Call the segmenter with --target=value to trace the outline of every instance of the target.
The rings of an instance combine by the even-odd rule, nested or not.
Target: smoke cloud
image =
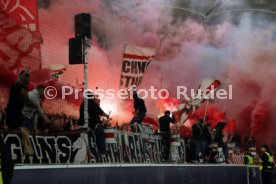
[[[276,126],[276,116],[272,112],[276,108],[275,85],[271,84],[276,78],[275,66],[276,54],[276,30],[275,26],[276,15],[252,11],[227,13],[228,10],[239,9],[261,9],[271,10],[275,9],[276,3],[272,0],[255,1],[249,0],[227,0],[223,1],[207,0],[170,0],[136,0],[132,1],[118,0],[111,1],[107,0],[69,0],[65,1],[57,0],[44,5],[39,2],[40,7],[39,11],[41,32],[44,42],[42,49],[42,67],[44,68],[51,64],[59,63],[68,64],[68,39],[74,36],[74,15],[81,12],[92,13],[92,31],[93,35],[92,46],[89,55],[89,87],[94,90],[96,86],[103,89],[112,88],[116,90],[119,86],[119,81],[124,43],[157,48],[157,59],[151,63],[145,74],[141,88],[148,88],[151,84],[158,88],[167,88],[171,95],[169,100],[161,101],[145,100],[149,110],[148,115],[156,121],[157,117],[164,110],[171,99],[173,106],[177,106],[174,100],[177,85],[186,86],[190,89],[196,89],[202,80],[207,77],[212,77],[223,82],[222,88],[233,85],[233,100],[215,100],[208,110],[208,114],[213,117],[214,125],[223,113],[230,122],[229,132],[234,132],[233,127],[243,136],[252,136],[259,144],[264,143],[272,144],[275,137],[273,130]],[[83,81],[83,66],[67,66],[67,71],[61,76],[60,81],[74,85],[79,81]],[[103,99],[101,103],[105,111],[113,111],[115,115],[122,115],[127,112],[118,112],[117,100],[109,101]],[[199,14],[192,14],[182,9],[191,9]],[[184,126],[183,132],[189,135],[189,130]],[[224,12],[215,16],[215,12]],[[204,18],[208,12],[209,19]],[[128,119],[122,119],[123,122],[128,122]],[[74,111],[73,107],[70,111]]]

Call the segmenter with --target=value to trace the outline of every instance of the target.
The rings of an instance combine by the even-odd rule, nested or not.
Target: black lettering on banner
[[[116,163],[120,162],[120,158],[119,145],[117,144],[112,144],[112,145],[114,152],[115,161]]]
[[[179,162],[183,162],[184,163],[186,159],[186,151],[185,142],[182,138],[180,141],[181,146],[179,148],[179,152],[180,158]]]
[[[108,159],[110,163],[116,163],[120,162],[119,159],[120,159],[119,156],[118,151],[117,144],[108,144],[106,145],[108,154],[106,155],[108,155]]]
[[[42,158],[41,154],[41,150],[39,146],[37,145],[35,141],[36,141],[34,136],[30,136],[30,138],[29,136],[32,147],[34,151],[34,155],[32,156],[25,156],[25,155],[23,156],[24,160],[23,162],[26,163],[31,163],[29,164],[37,163],[41,163]]]
[[[129,141],[129,133],[124,133],[124,137],[125,147],[124,147],[126,151],[126,154],[128,162],[132,163],[131,157],[131,153]]]
[[[31,162],[36,163],[41,163],[42,161],[41,147],[38,145],[36,137],[38,136],[33,137],[35,136],[32,136],[31,140],[33,148],[35,152],[34,156],[33,157],[33,161]]]
[[[131,158],[130,149],[128,141],[128,133],[124,133],[122,134],[121,135],[121,149],[122,153],[121,151],[123,162],[129,163],[130,161],[131,163]]]
[[[131,157],[132,163],[136,163],[138,162],[136,148],[135,140],[133,134],[129,134],[128,137],[129,144]]]
[[[145,163],[152,163],[151,149],[152,151],[150,143],[146,142],[145,144],[144,142],[145,148]]]
[[[146,63],[146,69],[148,67],[151,62],[150,61]]]
[[[123,88],[128,88],[129,86],[134,85],[138,86],[142,83],[143,77],[144,76],[139,76],[137,77],[135,76],[121,75],[120,82],[120,87]]]
[[[120,163],[121,162],[120,157],[121,159],[120,152],[120,147],[118,143],[113,145],[114,149],[115,159],[116,157],[116,163],[119,162]]]
[[[118,142],[118,146],[119,158],[119,162],[122,163],[124,162],[123,158],[123,154],[122,139],[122,133],[118,132],[117,138]]]
[[[157,141],[157,140],[156,138],[154,142],[151,142],[153,150],[153,159],[154,163],[158,163],[158,158],[157,157],[158,151],[158,147],[156,143]]]
[[[99,163],[103,162],[114,163],[162,163],[162,153],[163,146],[161,141],[161,137],[153,135],[151,130],[147,126],[141,127],[139,126],[140,133],[131,133],[118,131],[117,144],[107,144],[107,153],[103,156],[99,156],[96,146],[95,137],[84,132],[79,132],[61,136],[30,136],[30,138],[35,154],[29,157],[24,155],[20,135],[16,134],[9,134],[4,136],[4,140],[11,150],[12,157],[16,164],[33,163],[39,164],[42,163],[71,163],[69,162],[78,163]],[[172,158],[175,162],[185,163],[185,143],[183,139],[180,139],[180,145],[182,146],[171,148]],[[91,141],[87,140],[91,139]]]
[[[113,145],[117,145],[115,144],[106,144],[107,154],[107,159],[109,163],[116,163],[116,159],[115,156],[114,149]]]
[[[58,151],[57,149],[58,162],[61,163],[68,163],[70,162],[71,154],[71,145],[72,147],[70,140],[71,139],[69,139],[65,136],[61,136],[57,137],[57,143]]]
[[[89,151],[90,151],[88,156],[90,157],[88,161],[90,163],[96,163],[100,162],[100,157],[97,150],[96,143],[96,139],[94,134],[90,131],[89,133],[88,131],[88,141],[89,139],[88,144],[89,144],[88,148],[89,146]]]
[[[157,154],[156,145],[156,144],[151,142],[150,144],[152,145],[152,159],[153,163],[157,163],[156,152]]]
[[[126,88],[131,85],[129,84],[133,82],[129,82],[133,80],[130,80],[133,78],[130,76],[125,76],[126,81],[125,82],[125,86],[124,87]]]
[[[143,162],[144,154],[143,150],[143,146],[141,136],[137,135],[139,134],[134,134],[134,139],[136,147],[137,158],[139,163]]]
[[[131,85],[136,85],[137,87],[137,77],[131,77]]]
[[[138,72],[137,68],[138,70],[137,65],[137,64],[141,62],[133,61],[131,63],[131,73],[133,74],[137,74]]]
[[[158,146],[158,163],[162,163],[162,140],[159,136],[156,140],[158,140],[156,142]]]
[[[106,148],[107,156],[108,163],[112,163],[114,160],[114,156],[112,151],[113,151],[111,147],[111,144],[106,144]]]
[[[155,163],[158,163],[158,151],[159,153],[158,146],[158,140],[156,137],[153,142],[152,140],[151,143],[153,147],[153,159]]]
[[[126,146],[125,139],[124,138],[124,134],[121,134],[120,137],[120,150],[121,158],[121,162],[126,162],[127,158],[127,157],[126,148],[125,150]]]
[[[143,74],[150,63],[149,61],[139,61],[131,60],[133,61],[125,60],[123,62],[122,69],[122,73],[120,79],[120,87],[124,88],[128,88],[130,85],[134,85],[138,86],[141,85],[143,77],[144,76],[137,76],[137,74]]]
[[[162,142],[162,138],[158,137],[157,139],[156,137],[156,142],[158,146],[158,163],[162,163],[162,146],[163,146]]]
[[[44,149],[41,149],[42,155],[42,163],[57,163],[56,160],[57,157],[55,145],[55,138],[53,137],[45,137],[45,139],[41,138],[43,137],[39,137],[37,138],[38,144]]]
[[[8,134],[4,139],[5,144],[6,142],[7,147],[11,149],[10,152],[11,150],[11,155],[14,162],[14,163],[23,164],[23,157],[22,159],[23,152],[22,148],[21,139],[18,135],[14,134]]]
[[[143,78],[142,76],[140,77],[139,78],[137,84],[137,86],[140,86],[142,82]]]
[[[122,72],[125,73],[130,73],[131,69],[131,65],[129,60],[123,60],[122,68]]]
[[[144,73],[147,66],[147,63],[149,62],[138,62],[138,67],[139,73]]]

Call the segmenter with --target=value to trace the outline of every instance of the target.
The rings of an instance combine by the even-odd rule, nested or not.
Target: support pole
[[[83,54],[84,60],[84,91],[86,95],[84,95],[84,127],[87,128],[88,128],[89,115],[88,110],[88,101],[87,97],[88,85],[88,56],[89,50],[91,46],[91,41],[86,37],[84,37],[83,42],[83,46],[84,50]]]

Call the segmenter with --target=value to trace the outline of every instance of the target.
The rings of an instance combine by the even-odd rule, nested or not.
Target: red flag
[[[0,49],[0,65],[3,67],[1,72],[6,70],[11,71],[19,72],[23,68],[27,68],[30,70],[34,70],[40,68],[41,64],[40,57],[40,43],[42,43],[42,39],[39,32],[38,15],[36,3],[36,0],[2,0],[0,3],[0,34],[1,32],[0,41],[1,42]]]
[[[24,27],[33,32],[34,31],[40,32],[39,31],[39,22],[37,9],[36,0],[4,0],[0,1],[0,9],[4,12],[11,18],[17,22],[17,23],[20,27]]]

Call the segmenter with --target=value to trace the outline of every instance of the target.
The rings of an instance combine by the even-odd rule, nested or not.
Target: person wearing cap
[[[169,111],[165,111],[165,114],[161,117],[159,119],[159,123],[160,131],[162,138],[162,142],[164,146],[165,149],[164,156],[163,156],[165,161],[167,161],[169,160],[170,148],[170,123],[171,123],[175,124],[175,119],[173,114],[171,119],[170,114],[172,113]]]

